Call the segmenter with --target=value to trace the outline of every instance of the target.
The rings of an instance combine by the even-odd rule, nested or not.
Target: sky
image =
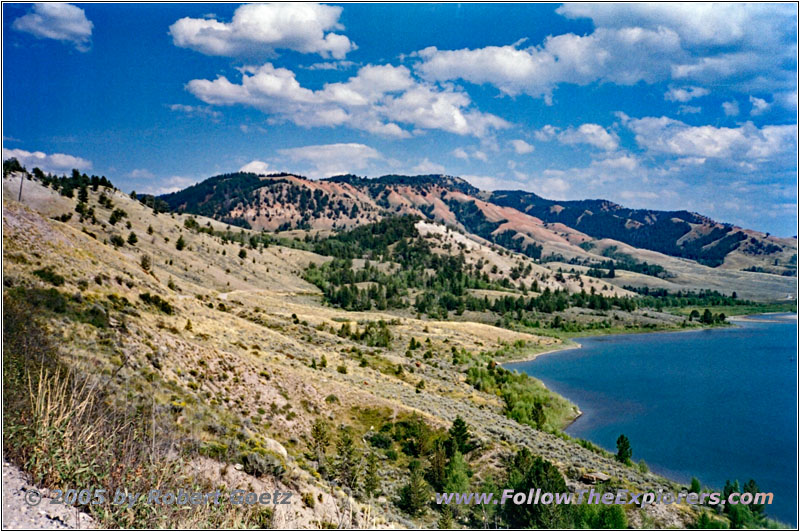
[[[557,200],[603,198],[635,208],[688,209],[722,221],[783,236],[797,235],[797,6],[793,4],[608,4],[3,4],[3,158],[16,157],[28,167],[64,174],[74,169],[109,177],[121,190],[154,193],[172,192],[217,174],[242,170],[266,173],[288,171],[316,179],[343,173],[374,177],[390,173],[457,175],[484,190],[523,189]]]

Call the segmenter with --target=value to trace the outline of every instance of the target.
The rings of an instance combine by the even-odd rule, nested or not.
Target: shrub
[[[151,268],[152,264],[152,260],[150,256],[148,255],[142,255],[140,262],[142,269],[149,272]]]
[[[166,314],[173,314],[174,309],[170,303],[157,295],[151,295],[148,291],[139,295],[139,297],[143,302],[147,304],[155,307]]]
[[[114,234],[110,238],[110,243],[116,247],[120,247],[124,246],[125,242],[123,238],[119,235]]]
[[[262,449],[257,452],[251,452],[244,455],[241,460],[245,472],[258,478],[265,475],[270,475],[281,478],[285,472],[285,466],[282,459],[278,455]]]
[[[32,273],[44,281],[49,283],[55,286],[62,286],[65,282],[65,278],[55,272],[51,266],[36,270]]]

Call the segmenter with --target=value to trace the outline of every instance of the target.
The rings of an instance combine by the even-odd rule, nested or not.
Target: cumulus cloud
[[[247,172],[259,174],[267,174],[269,166],[266,162],[258,160],[254,160],[242,166],[239,170],[241,172]]]
[[[603,150],[610,151],[617,149],[619,145],[619,139],[616,133],[610,132],[600,125],[591,123],[581,124],[578,128],[570,127],[565,129],[557,128],[551,125],[545,125],[533,134],[538,140],[545,141],[549,141],[555,139],[561,143],[569,145],[582,144],[587,144]]]
[[[521,139],[515,139],[509,142],[512,147],[517,154],[526,154],[530,153],[534,151],[534,147],[525,141]]]
[[[763,161],[795,151],[796,137],[794,125],[766,126],[759,128],[748,122],[739,127],[692,126],[677,120],[662,116],[661,118],[651,117],[625,120],[624,124],[634,133],[636,142],[642,147],[656,153],[685,157],[725,159],[751,161]]]
[[[343,8],[329,5],[298,3],[277,3],[273,4],[248,4],[237,8],[230,23],[211,18],[181,18],[169,27],[169,32],[176,46],[189,48],[208,55],[242,57],[274,55],[276,49],[288,49],[303,53],[313,53],[325,57],[342,58],[357,47],[345,36],[332,31],[344,29],[338,21]]]
[[[241,69],[242,79],[239,85],[222,76],[214,80],[195,79],[187,83],[187,89],[204,102],[214,105],[244,105],[257,108],[281,121],[290,121],[302,126],[346,126],[389,137],[406,138],[412,135],[398,124],[412,125],[417,130],[440,130],[462,135],[485,136],[489,131],[509,127],[506,121],[496,116],[475,110],[467,93],[451,87],[444,88],[416,81],[405,66],[368,65],[360,69],[357,74],[344,82],[329,83],[317,91],[302,87],[292,71],[267,63],[259,67],[245,67]]]
[[[443,165],[430,161],[426,156],[419,164],[412,168],[412,172],[416,174],[445,174],[445,168]]]
[[[37,167],[46,172],[53,173],[64,173],[76,169],[86,171],[92,169],[92,162],[86,159],[76,156],[60,153],[47,154],[40,151],[31,152],[20,149],[7,149],[3,148],[3,160],[11,158],[15,158],[30,171],[35,167]]]
[[[373,148],[360,143],[335,143],[337,144],[316,145],[278,150],[281,155],[297,162],[307,163],[314,169],[315,177],[328,177],[333,175],[349,173],[366,168],[372,160],[381,159],[381,154]]]
[[[569,18],[591,18],[596,29],[588,35],[564,34],[547,37],[541,44],[522,48],[518,45],[492,46],[476,49],[444,50],[428,47],[413,54],[421,60],[415,68],[428,79],[440,81],[461,79],[476,84],[491,84],[507,95],[527,94],[552,103],[552,90],[562,83],[582,85],[598,82],[631,85],[641,82],[652,83],[673,79],[718,83],[722,78],[731,86],[744,90],[748,87],[773,87],[777,84],[787,90],[793,88],[796,69],[796,25],[794,9],[789,5],[763,4],[641,4],[576,3],[562,5],[556,11]],[[678,102],[701,96],[708,90],[695,86],[692,91],[667,93]]]
[[[738,116],[740,111],[738,102],[734,100],[732,101],[722,103],[723,110],[726,116]]]
[[[452,153],[455,157],[460,159],[467,160],[469,159],[469,154],[464,149],[459,147],[459,148],[454,149]]]
[[[561,177],[544,177],[546,178],[534,179],[530,184],[532,189],[536,194],[549,199],[562,200],[567,199],[567,195],[571,187],[568,181]]]
[[[423,61],[416,67],[423,77],[439,81],[462,79],[477,84],[493,84],[505,95],[514,96],[524,93],[536,97],[542,97],[550,104],[552,91],[559,83],[571,83],[583,85],[598,81],[629,85],[642,81],[653,82],[665,78],[669,73],[668,57],[680,51],[679,40],[674,32],[663,28],[656,30],[626,29],[620,30],[599,29],[587,36],[568,34],[547,37],[543,45],[520,49],[513,45],[448,51],[430,47],[415,53]]]
[[[85,52],[90,49],[93,23],[87,19],[84,10],[74,5],[63,3],[38,3],[33,5],[31,12],[15,20],[12,27],[16,30],[29,33],[40,39],[53,39],[73,44],[78,51]]]
[[[771,104],[762,99],[750,95],[749,100],[752,106],[750,113],[751,116],[756,116],[762,114],[768,110]]]
[[[665,100],[685,103],[693,99],[705,96],[711,93],[709,90],[701,87],[695,87],[678,88],[672,87],[664,94]]]

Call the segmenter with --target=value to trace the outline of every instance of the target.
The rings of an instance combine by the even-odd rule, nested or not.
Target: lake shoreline
[[[729,317],[728,322],[728,328],[733,331],[743,329],[750,325],[762,324],[766,323],[787,324],[797,323],[797,314],[792,312],[771,312]],[[503,366],[508,370],[523,372],[541,381],[543,377],[535,372],[530,372],[514,367],[514,365],[533,361],[542,355],[556,353],[561,351],[565,352],[572,349],[580,349],[587,348],[592,344],[588,343],[566,342],[562,346],[512,360],[504,361]],[[582,401],[577,396],[572,399],[554,390],[552,386],[545,385],[551,393],[563,397],[577,406],[580,413],[560,429],[565,432],[585,415],[579,404],[583,402],[584,408],[593,402]],[[669,332],[684,332],[699,331],[707,329],[722,329],[718,326],[676,330],[636,331],[594,335],[586,338],[601,338],[607,336],[616,336],[626,334]],[[680,477],[661,471],[659,475],[676,482],[681,482]],[[582,436],[603,449],[603,444],[597,442],[592,436]],[[787,518],[779,513],[771,514],[769,518],[782,520]],[[659,466],[656,462],[654,469],[669,469],[669,463],[663,463]],[[580,388],[584,391],[592,388]],[[699,338],[706,337],[702,334]],[[588,409],[590,414],[592,409]],[[576,435],[572,437],[580,437]]]

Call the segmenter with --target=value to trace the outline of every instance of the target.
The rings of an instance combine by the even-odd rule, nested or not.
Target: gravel
[[[38,504],[34,506],[27,504],[25,500],[37,500],[36,494],[40,491],[30,484],[23,473],[15,466],[3,460],[2,473],[2,530],[61,529],[87,529],[96,528],[93,520],[90,516],[74,507],[60,504],[50,504],[51,499],[43,496]],[[48,490],[41,490],[42,495],[46,494]]]

